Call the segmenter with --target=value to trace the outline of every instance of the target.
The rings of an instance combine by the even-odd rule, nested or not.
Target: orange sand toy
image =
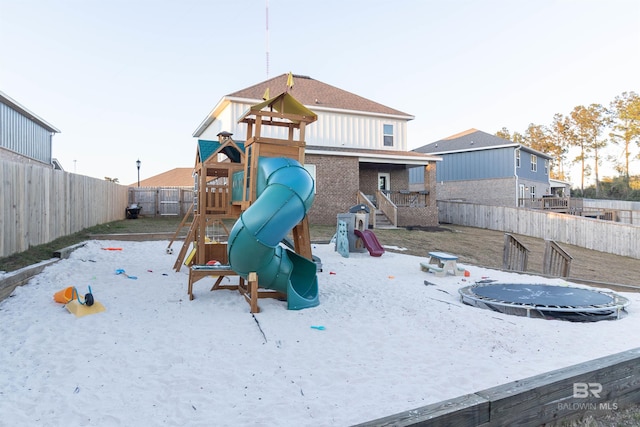
[[[78,317],[80,317],[105,311],[107,309],[99,302],[93,300],[93,295],[89,286],[89,294],[86,294],[82,302],[76,287],[68,287],[59,291],[54,294],[54,299],[56,302],[64,304],[68,311]]]
[[[75,295],[74,294],[74,287],[68,287],[64,289],[59,291],[54,294],[54,300],[59,303],[65,304],[69,302],[74,299]]]

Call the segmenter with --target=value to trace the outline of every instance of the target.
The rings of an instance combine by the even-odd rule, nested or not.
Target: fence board
[[[129,205],[135,203],[142,208],[140,214],[147,216],[184,216],[188,211],[194,199],[195,195],[193,188],[185,187],[148,187],[134,188],[130,188],[128,197]],[[212,197],[220,197],[223,195],[213,194]]]
[[[484,228],[512,233],[569,244],[603,252],[640,259],[640,225],[620,223],[616,222],[565,214],[520,208],[481,205],[472,203],[447,201],[438,201],[439,222],[444,223],[449,223],[473,227]]]
[[[23,251],[30,247],[50,242],[56,239],[102,223],[124,219],[124,210],[127,205],[127,187],[103,180],[52,169],[38,164],[29,164],[0,160],[0,179],[2,183],[0,190],[0,258]]]

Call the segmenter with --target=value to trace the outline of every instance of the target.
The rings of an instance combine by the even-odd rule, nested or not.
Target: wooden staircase
[[[387,229],[396,228],[386,215],[380,210],[376,209],[375,214],[375,228],[382,229]]]

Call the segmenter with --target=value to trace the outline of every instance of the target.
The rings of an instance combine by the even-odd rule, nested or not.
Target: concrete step
[[[385,214],[379,211],[378,210],[375,214],[376,224],[376,228],[396,228],[386,216]]]

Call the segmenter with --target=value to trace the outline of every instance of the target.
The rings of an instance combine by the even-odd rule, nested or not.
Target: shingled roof
[[[314,79],[308,76],[293,74],[294,85],[289,91],[300,103],[311,108],[320,107],[373,113],[397,116],[401,116],[409,120],[413,119],[413,116],[403,112],[386,106]],[[241,90],[228,94],[227,97],[242,98],[254,100],[260,100],[268,88],[272,97],[286,90],[288,74],[283,74],[278,76]]]
[[[181,168],[175,168],[140,181],[140,187],[194,187],[194,180],[193,176],[194,168],[188,168],[185,167]],[[137,182],[129,185],[129,186],[133,187],[137,186]]]
[[[551,158],[551,156],[520,144],[473,128],[412,150],[421,153],[436,154],[436,155],[461,152],[484,150],[506,147],[519,147],[524,148],[545,158]]]
[[[439,154],[493,148],[500,146],[519,145],[513,142],[472,128],[468,130],[437,141],[415,149],[414,151],[422,153]]]

